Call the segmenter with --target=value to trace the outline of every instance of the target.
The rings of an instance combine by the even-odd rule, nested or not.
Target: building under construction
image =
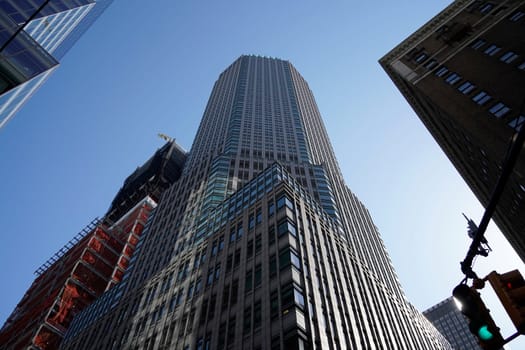
[[[186,152],[170,139],[166,144],[153,155],[148,161],[129,176],[113,201],[106,215],[101,219],[96,219],[91,222],[80,232],[36,271],[37,277],[8,319],[0,331],[0,349],[57,349],[74,316],[90,304],[103,293],[120,282],[149,216],[157,205],[163,191],[180,177],[182,168],[186,158]]]

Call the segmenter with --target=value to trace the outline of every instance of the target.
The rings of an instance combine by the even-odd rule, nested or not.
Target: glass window
[[[480,12],[484,14],[486,14],[490,12],[494,7],[494,4],[490,3],[485,3],[487,4],[483,4],[480,8]]]
[[[481,91],[471,99],[479,105],[483,105],[489,101],[492,97],[485,92],[486,91]]]
[[[245,293],[246,293],[252,290],[253,284],[253,277],[252,270],[250,270],[246,272],[245,287]]]
[[[461,78],[458,74],[453,72],[445,80],[448,84],[453,85],[458,82]]]
[[[293,235],[295,237],[297,233],[296,228],[292,223],[287,220],[284,221],[278,224],[278,229],[277,227],[278,234],[280,237],[284,235],[285,234],[289,233]]]
[[[458,87],[458,90],[464,94],[468,94],[474,90],[476,86],[469,81],[467,81],[463,83]]]
[[[278,317],[279,309],[279,304],[278,295],[277,291],[272,291],[270,294],[270,315],[272,320]]]
[[[520,131],[522,126],[525,124],[525,116],[519,116],[519,117],[514,119],[510,122],[508,124],[509,126],[517,131]]]
[[[416,56],[415,60],[417,63],[421,63],[425,61],[428,57],[428,56],[429,55],[424,52],[420,53],[420,54]]]
[[[304,308],[304,297],[302,293],[302,292],[295,288],[294,289],[294,300],[295,304],[301,307],[302,308]]]
[[[282,195],[277,201],[277,208],[279,209],[283,207],[285,205],[289,208],[293,210],[294,209],[294,205],[286,195]]]
[[[491,44],[484,52],[484,53],[490,56],[493,56],[502,49],[498,46],[494,44]]]
[[[275,212],[275,204],[272,202],[271,201],[268,205],[268,215],[269,217],[273,215]]]
[[[289,247],[287,247],[280,252],[279,257],[279,265],[280,269],[282,269],[290,265],[291,264],[297,268],[299,270],[301,270],[301,262],[299,257],[297,253]]]
[[[443,66],[439,68],[435,73],[436,76],[441,77],[445,75],[448,71],[448,68],[447,68]]]
[[[434,68],[438,64],[436,60],[434,59],[432,59],[425,64],[425,68],[429,69],[430,70]]]
[[[219,238],[218,249],[219,252],[223,250],[224,248],[224,236],[222,236]]]
[[[525,60],[524,62],[520,64],[517,68],[521,70],[525,70]]]
[[[261,266],[260,264],[255,267],[254,279],[254,283],[255,287],[261,286],[260,285],[262,280],[262,271]]]
[[[217,280],[219,279],[221,266],[219,262],[215,267],[215,279]]]
[[[504,62],[508,64],[512,63],[514,60],[518,58],[518,56],[515,52],[511,51],[508,51],[500,57],[500,61]]]
[[[499,102],[493,106],[489,111],[494,115],[499,118],[503,117],[506,113],[507,114],[510,110],[511,109],[504,104],[500,102]]]
[[[522,11],[517,11],[513,13],[509,18],[510,21],[516,22],[523,18],[525,15],[525,13]]]
[[[484,45],[485,45],[486,41],[482,39],[478,39],[472,43],[470,47],[476,50],[480,48]]]

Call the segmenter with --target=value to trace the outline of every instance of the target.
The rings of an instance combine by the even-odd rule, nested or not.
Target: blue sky
[[[453,288],[462,278],[459,267],[469,245],[463,211],[478,223],[484,211],[464,182],[376,61],[445,7],[450,1],[435,0],[422,2],[411,0],[362,2],[335,1],[323,3],[316,1],[157,1],[116,0],[106,12],[67,54],[58,70],[0,133],[0,183],[3,243],[0,247],[0,277],[4,286],[1,290],[0,323],[6,319],[33,280],[33,271],[95,217],[103,215],[125,178],[164,142],[156,136],[159,131],[175,138],[189,150],[213,84],[219,74],[241,54],[255,54],[289,59],[309,83],[319,107],[347,183],[369,209],[381,233],[408,298],[418,309],[423,310],[449,296]],[[488,258],[480,258],[475,267],[481,276],[495,269],[502,272],[523,266],[495,226],[491,225],[486,236],[495,252]],[[492,295],[487,292],[487,300],[506,336],[513,332],[509,322]]]

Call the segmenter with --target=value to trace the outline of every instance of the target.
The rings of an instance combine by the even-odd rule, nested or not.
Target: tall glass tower
[[[406,300],[380,236],[367,210],[345,184],[312,94],[306,82],[289,62],[268,57],[242,56],[224,71],[216,82],[180,179],[165,192],[152,220],[148,224],[119,288],[103,297],[75,319],[63,344],[64,349],[97,349],[106,347],[135,349],[448,349],[450,344]]]

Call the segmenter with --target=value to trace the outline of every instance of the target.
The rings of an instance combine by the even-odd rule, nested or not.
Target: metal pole
[[[0,52],[1,54],[4,50],[14,39],[27,25],[30,21],[34,19],[40,12],[51,0],[45,0],[42,4],[24,23],[24,24],[19,27],[15,32],[0,48]]]
[[[525,125],[523,125],[518,133],[514,135],[512,145],[495,188],[479,225],[478,229],[465,258],[461,263],[461,269],[467,278],[477,278],[477,276],[472,269],[472,263],[475,256],[477,255],[478,247],[483,239],[488,224],[495,210],[504,188],[512,172],[524,143],[525,137]]]

